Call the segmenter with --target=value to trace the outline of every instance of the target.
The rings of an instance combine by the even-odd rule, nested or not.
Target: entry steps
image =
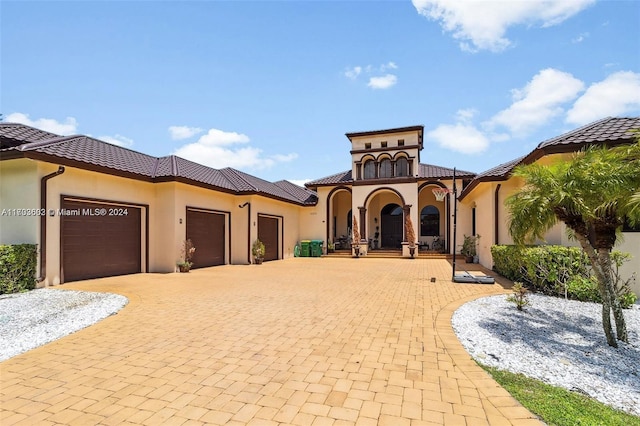
[[[366,256],[360,256],[363,258],[403,258],[401,250],[395,250],[377,249],[377,250],[369,250]],[[452,254],[441,253],[430,251],[422,251],[414,258],[423,259],[452,259]],[[325,254],[321,257],[327,257],[348,258],[353,257],[350,250],[337,250],[332,253]]]

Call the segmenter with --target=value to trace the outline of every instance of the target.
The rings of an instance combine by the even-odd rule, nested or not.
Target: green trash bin
[[[323,240],[311,240],[311,256],[314,257],[321,257],[322,255]]]
[[[302,240],[301,243],[301,249],[300,256],[303,257],[310,257],[311,253],[310,254],[311,248],[311,241],[309,240]]]

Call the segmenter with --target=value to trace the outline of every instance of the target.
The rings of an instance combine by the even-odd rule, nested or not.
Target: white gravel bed
[[[115,313],[128,303],[128,299],[123,296],[112,294],[66,290],[39,289],[28,292],[6,295],[0,295],[0,362],[7,359],[87,327]]]
[[[640,306],[636,304],[630,309],[624,311],[630,344],[620,343],[617,349],[607,345],[602,326],[600,304],[580,302],[540,295],[529,295],[530,305],[522,312],[517,310],[514,303],[507,302],[504,295],[481,298],[464,305],[454,313],[452,321],[454,330],[465,348],[475,360],[483,364],[526,375],[544,382],[588,395],[604,403],[640,417]]]

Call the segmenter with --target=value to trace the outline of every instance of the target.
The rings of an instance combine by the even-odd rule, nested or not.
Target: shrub
[[[523,247],[514,245],[492,246],[491,250],[494,262],[494,270],[510,280],[525,282],[531,290],[549,295],[584,301],[601,302],[596,279],[592,273],[590,263],[586,255],[581,248],[560,246],[533,246]],[[629,283],[633,276],[625,281],[619,275],[619,267],[629,259],[629,255],[619,252],[612,252],[612,267],[618,296],[623,308],[629,308],[637,298],[630,288]]]
[[[37,248],[36,244],[19,244],[15,245],[0,245],[0,294],[15,293],[34,289],[36,284]]]
[[[567,289],[567,293],[573,296],[570,298],[582,301],[595,302],[600,303],[601,299],[600,294],[597,288],[597,280],[593,277],[586,277],[577,275],[570,278],[566,283]]]
[[[521,269],[521,265],[524,263],[523,259],[524,247],[513,245],[495,245],[491,247],[491,251],[494,264],[493,270],[494,270],[506,278],[513,281],[522,281],[523,277]]]

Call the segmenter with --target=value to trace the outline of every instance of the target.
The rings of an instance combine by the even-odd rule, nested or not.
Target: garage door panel
[[[279,243],[278,232],[278,219],[276,218],[264,216],[258,216],[258,238],[262,241],[265,246],[265,254],[264,259],[265,261],[276,260],[278,259],[278,247]]]
[[[188,209],[187,212],[187,222],[186,231],[187,239],[191,239],[192,244],[196,248],[192,260],[193,264],[192,268],[198,268],[222,265],[225,265],[225,215],[221,213]]]
[[[61,217],[62,225],[62,252],[64,277],[65,281],[71,281],[94,278],[128,274],[141,272],[141,209],[136,207],[126,207],[128,215],[119,216],[94,216],[82,213],[95,211],[100,208],[110,209],[120,207],[115,205],[65,200],[62,207],[70,211],[81,211],[80,215],[72,216],[66,215]]]

